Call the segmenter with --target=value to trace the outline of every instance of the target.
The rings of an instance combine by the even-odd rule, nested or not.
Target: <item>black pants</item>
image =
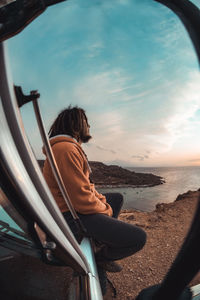
[[[99,255],[101,260],[116,260],[124,258],[129,256],[133,254],[142,249],[145,244],[146,240],[146,233],[142,229],[138,227],[121,221],[117,219],[123,203],[123,196],[118,193],[109,193],[105,194],[107,201],[111,206],[113,210],[113,215],[112,217],[102,214],[93,214],[85,215],[77,213],[81,220],[87,231],[87,235],[95,240],[100,242],[105,245],[97,256]],[[77,231],[74,222],[69,211],[63,214],[66,220],[72,231],[76,237]]]

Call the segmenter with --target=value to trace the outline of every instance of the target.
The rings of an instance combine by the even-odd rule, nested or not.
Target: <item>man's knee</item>
[[[124,202],[123,195],[120,193],[105,193],[104,195],[106,198],[108,203],[111,204],[112,207],[112,204],[116,206],[114,207],[122,207],[122,206]]]
[[[136,252],[141,250],[144,246],[146,243],[147,236],[145,231],[139,227],[135,226],[132,227],[133,231],[132,235],[129,236],[129,247],[132,247]]]
[[[138,250],[141,250],[144,246],[146,243],[147,236],[145,231],[144,230],[140,228],[140,232],[137,245],[138,245]]]
[[[120,193],[115,193],[115,201],[118,201],[118,204],[122,206],[124,202],[124,199],[122,194]]]

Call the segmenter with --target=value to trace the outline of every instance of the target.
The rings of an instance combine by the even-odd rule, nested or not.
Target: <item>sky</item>
[[[83,145],[89,159],[103,162],[107,164],[117,164],[123,166],[148,167],[157,166],[200,166],[200,77],[198,61],[191,41],[183,25],[175,14],[166,7],[152,0],[70,0],[56,5],[49,8],[18,35],[10,39],[7,43],[10,65],[14,83],[22,86],[25,93],[37,88],[41,95],[39,103],[47,131],[59,112],[69,105],[77,105],[85,109],[90,123],[92,139],[88,144]],[[38,159],[44,158],[41,151],[42,144],[31,104],[27,104],[21,110],[24,125],[30,142]],[[200,7],[200,0],[195,0],[194,3]]]

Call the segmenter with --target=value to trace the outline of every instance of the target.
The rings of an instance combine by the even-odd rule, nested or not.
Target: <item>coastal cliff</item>
[[[109,278],[117,289],[117,296],[116,300],[134,300],[140,291],[145,288],[152,285],[157,284],[162,280],[169,269],[177,254],[186,236],[191,224],[196,208],[198,200],[200,196],[200,189],[197,191],[189,191],[183,194],[177,196],[174,202],[157,204],[155,210],[152,212],[144,212],[132,210],[123,210],[120,216],[120,220],[143,228],[147,234],[147,240],[146,244],[142,250],[134,255],[122,260],[119,262],[123,269],[120,273],[109,274]],[[198,273],[189,285],[200,284],[200,273]],[[104,300],[109,300],[113,299],[111,289],[109,289],[107,294],[104,298]]]
[[[145,173],[137,173],[126,169],[116,165],[106,165],[101,162],[94,161],[90,161],[89,163],[91,167],[92,171],[91,176],[91,180],[98,186],[132,186],[136,187],[141,186],[153,186],[158,185],[164,183],[164,181],[162,177],[153,174]]]

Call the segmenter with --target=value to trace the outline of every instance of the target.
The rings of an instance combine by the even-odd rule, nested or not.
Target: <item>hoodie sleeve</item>
[[[84,159],[77,149],[74,146],[73,150],[61,152],[61,156],[55,153],[55,157],[65,186],[73,205],[76,211],[83,214],[89,214],[100,213],[105,214],[112,217],[112,209],[108,203],[106,203],[106,199],[101,199],[102,197],[105,198],[104,196],[99,194],[91,184],[89,178],[88,174],[84,172],[84,163],[85,163]]]
[[[100,193],[96,190],[94,184],[90,184],[91,188],[94,192],[96,197],[104,203],[106,203],[106,197]]]

